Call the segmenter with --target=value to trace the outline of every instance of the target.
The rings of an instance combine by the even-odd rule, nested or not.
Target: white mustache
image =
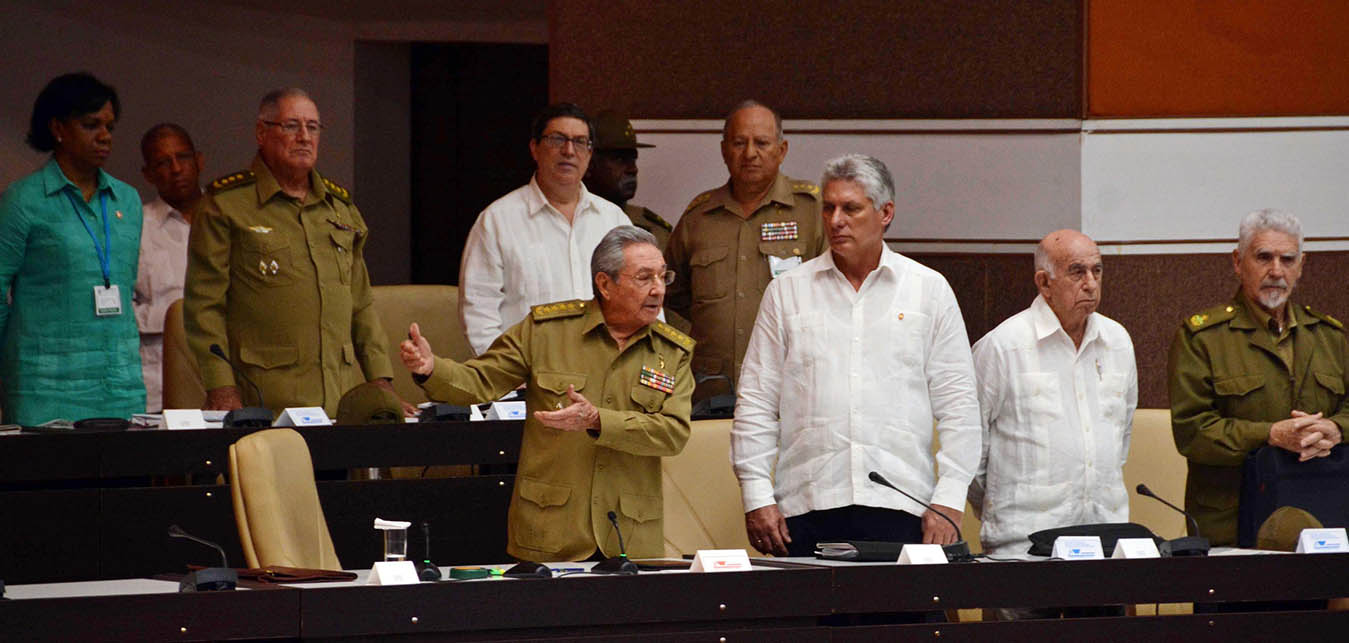
[[[1276,279],[1274,280],[1266,280],[1261,282],[1261,288],[1275,288],[1288,289],[1288,284],[1285,279]]]

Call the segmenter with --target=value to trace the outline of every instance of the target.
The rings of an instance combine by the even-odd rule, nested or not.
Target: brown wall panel
[[[1341,0],[1231,0],[1088,0],[1087,53],[1088,114],[1099,117],[1313,115],[1349,114],[1349,4]]]
[[[859,0],[843,3],[814,0],[726,0],[722,2],[656,2],[637,0],[563,0],[552,3],[550,26],[550,93],[554,100],[570,100],[591,108],[617,107],[641,118],[719,118],[737,101],[754,96],[793,118],[1006,117],[1079,117],[1081,110],[1082,9],[1080,0],[973,0],[938,2],[919,0]]]
[[[1168,349],[1182,319],[1203,309],[1228,300],[1238,289],[1229,254],[1169,255],[1146,255],[1104,256],[1105,274],[1100,312],[1121,323],[1129,332],[1135,347],[1139,377],[1139,408],[1168,408],[1166,366]],[[930,255],[916,254],[910,256],[945,275],[957,295],[972,344],[1009,316],[1027,307],[1036,295],[1031,277],[1033,264],[1029,255]],[[1349,291],[1343,287],[1345,275],[1349,275],[1349,251],[1310,253],[1292,301],[1307,304],[1341,319],[1349,319]]]

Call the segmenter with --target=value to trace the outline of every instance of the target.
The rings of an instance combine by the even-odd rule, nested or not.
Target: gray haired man
[[[518,471],[509,511],[507,552],[518,559],[534,561],[577,561],[593,556],[598,549],[605,557],[619,554],[619,540],[607,517],[616,513],[629,555],[639,558],[663,555],[663,537],[660,457],[679,454],[689,436],[692,339],[657,319],[671,275],[651,233],[632,226],[620,226],[609,231],[596,246],[590,262],[595,298],[538,305],[479,356],[463,363],[436,357],[415,322],[401,348],[401,359],[433,400],[465,404],[495,399],[525,382],[527,410]]]

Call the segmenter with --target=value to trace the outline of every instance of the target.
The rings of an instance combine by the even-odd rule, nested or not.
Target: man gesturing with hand
[[[508,553],[518,559],[534,561],[573,561],[620,554],[619,539],[606,516],[615,512],[630,557],[653,557],[663,555],[663,537],[660,457],[679,454],[689,437],[692,339],[658,320],[670,274],[651,234],[630,225],[612,229],[597,246],[590,262],[596,299],[568,301],[534,306],[528,316],[497,338],[484,353],[463,363],[436,357],[415,322],[400,349],[400,358],[431,399],[466,405],[495,399],[524,383],[529,416],[525,422],[518,470],[508,515]]]

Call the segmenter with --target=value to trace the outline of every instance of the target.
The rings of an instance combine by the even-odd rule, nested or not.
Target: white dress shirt
[[[921,517],[925,508],[867,479],[873,469],[915,497],[961,510],[980,454],[979,414],[970,350],[961,313],[951,288],[940,274],[885,247],[878,266],[855,292],[828,252],[774,279],[765,292],[742,368],[732,436],[732,460],[747,512],[776,502],[785,516],[852,505],[899,509]],[[934,472],[932,446],[934,418],[941,443]]]
[[[482,212],[469,233],[462,258],[459,295],[460,316],[468,340],[476,354],[481,354],[507,329],[525,318],[532,306],[562,300],[593,298],[590,263],[593,251],[605,234],[619,225],[631,225],[631,221],[618,206],[588,192],[583,185],[572,223],[546,200],[535,179],[495,201]]]
[[[164,320],[167,309],[174,301],[183,297],[187,258],[187,245],[190,228],[185,216],[159,198],[143,205],[143,225],[138,267],[138,274],[133,300],[133,308],[140,335],[140,348],[143,376],[147,394],[147,412],[156,413],[162,409],[162,361]]]
[[[981,539],[985,551],[994,555],[1025,554],[1030,545],[1027,535],[1046,528],[1128,520],[1128,498],[1121,471],[1128,454],[1132,418],[1137,402],[1137,375],[1133,345],[1127,331],[1118,323],[1096,312],[1089,316],[1080,348],[1075,346],[1042,296],[1036,298],[1030,307],[1003,322],[975,344],[973,351],[983,423],[983,455],[968,499],[982,518]]]

